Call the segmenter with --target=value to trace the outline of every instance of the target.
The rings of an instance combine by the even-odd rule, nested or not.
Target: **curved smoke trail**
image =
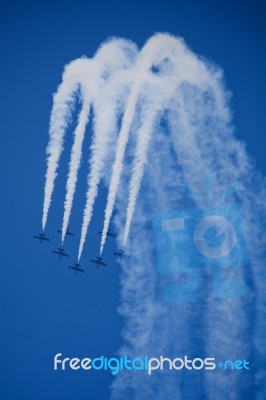
[[[265,338],[263,334],[265,327],[265,294],[262,289],[266,276],[262,266],[265,261],[263,249],[265,242],[263,227],[265,223],[265,188],[242,144],[234,138],[228,101],[228,94],[224,89],[221,71],[214,68],[193,55],[195,63],[204,70],[207,77],[201,84],[186,78],[180,83],[161,117],[162,123],[156,121],[156,129],[152,132],[153,138],[145,155],[145,140],[149,140],[146,136],[139,135],[130,187],[130,199],[134,198],[139,189],[138,176],[143,174],[143,163],[146,171],[142,185],[143,190],[137,204],[128,205],[123,196],[127,189],[127,171],[131,169],[130,163],[125,165],[118,197],[120,213],[116,216],[115,223],[118,232],[124,231],[124,212],[136,207],[131,235],[126,246],[127,258],[120,261],[122,268],[120,312],[125,319],[123,334],[125,342],[119,352],[119,356],[142,357],[147,354],[152,357],[163,355],[170,358],[181,357],[187,354],[191,356],[214,356],[218,361],[227,358],[236,359],[249,359],[253,365],[253,372],[239,371],[228,376],[223,369],[214,374],[191,374],[160,371],[149,377],[136,371],[121,371],[112,384],[112,399],[132,398],[137,399],[185,399],[189,398],[222,399],[263,398],[265,391]],[[245,260],[245,247],[233,260],[232,268],[225,268],[226,281],[213,270],[213,284],[218,297],[210,293],[210,284],[205,283],[201,290],[205,290],[204,297],[193,301],[179,298],[182,287],[179,282],[178,268],[166,268],[163,264],[176,265],[182,273],[190,273],[182,265],[185,255],[179,260],[180,248],[173,249],[169,235],[170,244],[163,256],[155,258],[156,247],[150,222],[153,217],[163,212],[166,218],[174,218],[175,210],[187,208],[187,215],[195,209],[200,209],[202,219],[208,212],[208,208],[214,207],[234,218],[238,204],[242,204],[243,220],[238,220],[239,227],[245,230],[249,261]],[[200,278],[198,272],[192,270],[192,275],[187,275],[200,292]],[[228,292],[231,282],[240,284],[233,294]],[[204,179],[206,175],[213,175],[211,189]],[[184,195],[182,188],[189,186],[193,197]],[[245,295],[241,294],[243,281],[249,289]],[[155,265],[163,271],[158,274]],[[228,190],[233,185],[236,191]],[[164,293],[171,297],[165,300]]]
[[[138,194],[140,188],[146,162],[148,148],[154,128],[154,125],[162,113],[167,107],[173,94],[181,84],[187,80],[192,83],[200,87],[207,82],[207,77],[206,72],[200,62],[196,63],[193,57],[183,43],[172,38],[171,39],[163,37],[165,41],[163,48],[165,52],[165,58],[161,55],[162,61],[154,65],[160,72],[159,79],[151,81],[150,88],[144,88],[151,98],[145,100],[146,109],[146,113],[143,117],[144,122],[137,134],[138,140],[135,153],[134,164],[132,168],[132,174],[129,186],[129,198],[127,210],[125,230],[123,242],[125,246],[128,237],[133,216]],[[158,35],[155,40],[158,40]]]
[[[72,208],[74,195],[76,187],[77,178],[78,170],[80,166],[82,150],[82,146],[84,138],[86,126],[88,122],[90,105],[91,105],[91,99],[84,98],[82,108],[79,117],[79,121],[77,126],[74,132],[74,141],[71,152],[71,157],[70,161],[68,177],[66,187],[66,196],[64,204],[64,211],[62,231],[62,243],[64,241],[69,222],[71,212]]]
[[[68,178],[66,186],[66,193],[62,232],[62,243],[64,240],[68,225],[73,203],[74,194],[76,189],[77,176],[80,165],[82,149],[86,126],[88,122],[89,116],[90,108],[101,89],[113,72],[128,67],[130,62],[129,59],[129,55],[135,52],[134,46],[132,44],[120,39],[110,41],[103,45],[92,60],[87,60],[86,71],[81,72],[80,79],[82,80],[81,93],[83,104],[79,117],[79,121],[76,129],[74,133],[74,142],[72,147]],[[85,241],[85,231],[83,228],[83,236]],[[105,143],[102,139],[99,143]]]
[[[119,134],[115,160],[114,162],[108,194],[107,203],[105,210],[105,216],[100,248],[100,253],[102,253],[114,207],[123,166],[123,162],[126,149],[128,143],[131,125],[132,125],[140,92],[142,85],[148,78],[148,72],[151,67],[153,62],[157,63],[161,56],[162,57],[161,53],[165,44],[164,35],[158,35],[155,40],[153,36],[145,45],[141,51],[138,58],[135,73],[136,79],[132,88],[124,114]]]
[[[106,240],[107,234],[108,229],[113,211],[121,173],[123,166],[123,161],[125,150],[127,145],[130,127],[133,121],[134,113],[137,102],[140,85],[139,81],[133,88],[129,99],[127,105],[124,115],[121,130],[119,135],[115,161],[113,166],[113,170],[110,183],[108,195],[107,203],[105,211],[105,216],[103,229],[100,248],[100,254],[102,253],[104,245]]]
[[[82,227],[78,255],[78,260],[80,259],[85,242],[87,232],[93,213],[93,208],[98,192],[98,185],[103,176],[105,161],[112,146],[116,140],[116,135],[118,127],[118,123],[119,115],[121,115],[121,100],[124,106],[124,100],[125,95],[124,90],[124,85],[126,81],[130,85],[130,72],[129,74],[119,71],[119,75],[115,74],[110,81],[102,91],[99,97],[94,104],[94,128],[95,134],[91,148],[90,169],[87,180],[88,189],[86,195],[86,203],[84,211]]]
[[[50,137],[47,149],[47,167],[45,187],[42,226],[44,231],[46,224],[49,210],[59,161],[63,150],[64,136],[70,121],[78,88],[81,92],[81,97],[84,104],[80,113],[78,125],[74,133],[74,143],[72,148],[70,166],[67,183],[67,191],[66,195],[62,234],[62,242],[65,236],[73,202],[81,154],[82,146],[86,125],[88,121],[90,106],[96,93],[100,90],[100,86],[108,79],[112,72],[129,66],[132,59],[136,53],[136,46],[129,41],[121,39],[114,39],[108,41],[101,46],[93,59],[82,58],[74,61],[66,66],[63,76],[63,81],[59,86],[54,98],[53,107],[50,120],[50,126],[49,133]]]
[[[75,94],[78,88],[79,76],[83,76],[80,73],[80,64],[84,64],[84,60],[75,60],[75,61],[66,66],[63,76],[63,80],[54,96],[52,113],[51,113],[49,133],[50,137],[47,149],[47,168],[44,192],[44,199],[42,223],[43,231],[45,228],[49,210],[51,203],[52,194],[54,189],[54,184],[57,173],[58,163],[63,150],[64,136],[66,130],[70,122],[74,104]]]
[[[86,203],[83,216],[83,220],[78,255],[78,260],[80,259],[83,249],[89,224],[93,213],[93,209],[98,190],[98,186],[103,175],[105,161],[114,141],[119,117],[121,113],[121,103],[125,95],[125,90],[132,84],[131,71],[132,64],[134,63],[137,55],[137,49],[135,45],[129,41],[123,41],[120,39],[110,43],[120,45],[122,51],[120,57],[116,56],[113,60],[118,60],[112,69],[112,73],[109,71],[107,83],[98,94],[94,104],[94,135],[91,148],[90,169],[87,179],[87,184]],[[112,58],[115,52],[113,50]]]

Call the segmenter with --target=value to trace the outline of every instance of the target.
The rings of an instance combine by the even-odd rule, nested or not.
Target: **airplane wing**
[[[86,271],[80,268],[78,266],[77,269],[79,272],[84,272]]]

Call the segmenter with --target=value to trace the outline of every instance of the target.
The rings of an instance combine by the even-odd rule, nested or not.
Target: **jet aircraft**
[[[78,272],[83,272],[84,274],[85,270],[79,267],[81,267],[81,264],[76,263],[75,262],[73,266],[69,266],[68,268],[72,269],[76,275]]]
[[[115,234],[109,230],[107,232],[107,236],[110,236],[115,237]],[[100,231],[99,230],[98,234],[102,234],[104,232]]]
[[[131,257],[129,255],[125,254],[123,250],[117,249],[119,250],[116,250],[113,254],[121,259],[123,259],[127,260]]]
[[[93,259],[90,261],[96,264],[97,266],[98,269],[100,266],[107,266],[107,264],[103,262],[103,258],[101,257],[95,257],[97,258],[93,260]]]
[[[66,235],[73,236],[75,235],[71,232],[70,232],[68,228],[67,227],[66,234]],[[57,230],[57,234],[58,233],[62,234],[62,230]]]
[[[40,240],[41,245],[43,242],[44,241],[49,241],[50,243],[50,239],[46,236],[47,235],[43,233],[39,233],[39,234],[34,236],[34,238]]]
[[[53,253],[58,255],[59,257],[60,260],[62,257],[69,257],[69,256],[65,251],[63,248],[58,248],[58,251],[56,250],[53,251]]]
[[[122,258],[123,257],[125,256],[124,252],[121,250],[117,250],[117,251],[113,253],[115,255]]]

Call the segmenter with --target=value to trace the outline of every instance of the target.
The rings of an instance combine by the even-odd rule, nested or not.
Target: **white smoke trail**
[[[133,216],[137,198],[138,193],[140,188],[141,182],[143,176],[147,152],[149,143],[151,139],[151,135],[154,127],[155,122],[158,121],[158,114],[160,110],[153,103],[150,99],[151,110],[148,114],[144,116],[145,121],[139,130],[138,135],[138,140],[132,173],[131,179],[129,187],[129,198],[126,217],[126,222],[124,235],[123,242],[124,247],[127,241]]]
[[[202,87],[206,82],[206,71],[200,62],[195,63],[195,58],[185,47],[182,42],[168,36],[163,38],[165,42],[163,48],[166,54],[161,56],[161,60],[156,60],[157,74],[159,74],[159,82],[152,82],[150,89],[146,84],[145,91],[150,95],[145,104],[148,110],[143,118],[144,122],[138,133],[137,131],[138,140],[129,188],[129,198],[124,236],[123,242],[125,246],[128,237],[138,194],[145,167],[148,147],[154,130],[154,122],[161,123],[157,119],[165,108],[169,107],[170,100],[177,88],[185,82],[189,82]],[[160,36],[158,38],[162,40]]]
[[[126,110],[123,118],[121,130],[119,134],[115,160],[109,188],[107,203],[105,211],[105,216],[100,248],[100,254],[102,253],[105,242],[106,241],[107,233],[111,218],[114,206],[121,173],[123,166],[123,160],[126,147],[128,140],[129,133],[130,127],[132,123],[134,115],[134,111],[137,103],[139,91],[141,85],[139,81],[133,88],[130,97],[128,101]]]
[[[96,54],[94,58],[90,60],[86,72],[85,70],[79,79],[83,79],[82,84],[82,95],[84,103],[80,114],[78,126],[74,134],[74,142],[71,153],[71,158],[67,183],[66,187],[67,189],[66,193],[65,206],[62,231],[62,242],[64,240],[70,217],[77,180],[77,175],[80,164],[81,154],[86,125],[88,120],[90,105],[93,104],[96,95],[99,95],[103,85],[109,80],[113,72],[125,68],[128,66],[136,51],[135,46],[121,39],[117,39],[108,42],[103,45]],[[85,227],[82,230],[82,240],[85,240]],[[97,157],[94,157],[93,163],[97,163],[98,167]],[[92,193],[97,193],[93,188]],[[98,143],[104,143],[102,139]]]
[[[93,212],[94,203],[98,193],[98,186],[102,177],[102,173],[104,168],[104,163],[108,147],[110,127],[112,127],[116,122],[111,120],[115,114],[114,110],[109,108],[110,109],[105,108],[104,113],[105,114],[101,114],[102,121],[105,121],[106,112],[108,112],[109,118],[107,118],[108,124],[104,130],[95,129],[95,135],[91,149],[92,154],[90,162],[90,171],[87,179],[88,185],[88,189],[86,195],[86,203],[83,216],[81,235],[78,254],[78,261],[79,261],[83,250],[86,238],[88,227],[90,223]]]
[[[217,371],[216,376],[205,373],[204,378],[190,377],[158,373],[150,380],[145,379],[145,375],[123,372],[118,375],[113,384],[112,399],[136,398],[163,399],[205,398],[209,400],[226,398],[230,399],[251,398],[262,399],[264,390],[263,346],[265,346],[263,314],[265,310],[263,303],[265,299],[261,283],[266,275],[262,270],[263,251],[258,255],[256,249],[261,248],[264,239],[256,213],[265,221],[264,190],[252,194],[254,188],[252,166],[243,146],[233,138],[226,93],[221,82],[221,73],[208,65],[202,63],[194,54],[194,64],[205,71],[205,77],[202,81],[192,78],[186,79],[176,87],[176,92],[167,107],[168,129],[172,135],[160,133],[160,127],[157,121],[152,143],[147,139],[151,132],[147,132],[138,136],[138,142],[130,187],[136,195],[143,171],[142,162],[147,167],[143,185],[145,189],[136,207],[132,233],[125,248],[131,259],[120,261],[123,268],[122,283],[122,303],[120,311],[127,322],[123,333],[125,342],[118,355],[129,354],[130,358],[141,357],[147,354],[154,357],[161,355],[173,357],[191,352],[215,356],[217,360],[227,358],[238,359],[243,357],[260,360],[259,372],[246,375],[242,372],[228,376],[224,371]],[[181,303],[171,304],[159,300],[160,282],[164,279],[155,270],[153,254],[155,249],[152,234],[147,226],[152,216],[160,211],[176,209],[178,203],[182,209],[186,204],[179,189],[180,182],[189,185],[199,197],[203,196],[204,174],[213,173],[216,177],[214,181],[214,192],[217,204],[232,182],[237,185],[238,197],[243,203],[245,211],[244,217],[252,271],[246,271],[244,265],[238,271],[238,278],[247,284],[253,274],[255,279],[256,305],[252,291],[246,298],[215,298],[208,296],[198,304]],[[118,193],[119,210],[129,207],[122,198],[127,191],[127,179],[121,178],[121,189]],[[124,230],[124,218],[122,213],[116,216],[115,222],[118,233]],[[178,247],[175,253],[171,253],[171,264],[178,264]],[[145,156],[140,144],[142,139],[145,147],[147,142],[152,144]],[[260,314],[257,325],[253,318],[254,308]],[[204,216],[205,202],[191,206],[201,208]],[[258,229],[261,232],[254,241],[254,234]],[[231,272],[231,279],[235,279],[235,271]],[[261,182],[258,178],[257,187],[261,187]],[[224,210],[228,210],[228,204],[224,204]],[[175,150],[175,157],[171,152],[171,148]],[[123,169],[130,168],[128,162]],[[165,190],[167,186],[172,187],[170,191]],[[236,263],[241,263],[241,255]],[[154,306],[159,312],[153,312]],[[170,393],[166,391],[170,386]]]
[[[147,41],[140,53],[139,56],[136,74],[136,82],[134,86],[126,108],[118,141],[115,163],[114,163],[105,212],[104,226],[101,240],[100,253],[102,253],[114,206],[123,165],[123,161],[132,122],[134,117],[134,113],[142,84],[149,81],[149,73],[153,68],[161,70],[165,74],[170,75],[179,80],[181,75],[183,81],[187,80],[191,82],[206,80],[205,71],[200,62],[197,63],[191,52],[185,47],[182,41],[166,34],[157,34]],[[133,197],[130,200],[129,218],[133,211],[133,206],[134,202]],[[164,90],[156,92],[156,97],[163,97]],[[182,69],[178,68],[178,63],[182,63]],[[129,230],[130,224],[128,219],[127,226],[127,230]],[[176,56],[174,63],[169,62]],[[132,196],[136,197],[137,193],[133,193],[132,189]],[[142,152],[144,158],[146,152]],[[127,238],[128,232],[125,233]],[[142,175],[140,171],[139,177]]]
[[[124,97],[123,86],[125,82],[130,82],[130,74],[125,74],[121,71],[119,71],[119,76],[115,75],[102,91],[99,97],[94,104],[94,128],[95,134],[91,148],[90,170],[87,178],[88,188],[86,195],[86,203],[84,211],[82,227],[78,255],[78,261],[80,259],[85,242],[87,232],[93,213],[93,208],[98,192],[98,186],[103,174],[106,159],[111,148],[115,144],[118,117],[121,112],[121,102]]]
[[[49,133],[50,139],[47,148],[47,166],[46,179],[44,193],[44,200],[43,211],[42,226],[44,231],[46,224],[49,210],[51,203],[52,194],[54,189],[54,184],[57,173],[58,164],[63,150],[64,136],[72,115],[75,97],[75,93],[78,89],[80,80],[80,77],[84,76],[84,66],[86,66],[87,60],[85,59],[78,59],[67,65],[63,74],[63,80],[54,96],[53,103],[53,108],[51,113]]]
[[[158,40],[151,38],[140,52],[135,74],[136,80],[131,92],[123,118],[117,146],[115,162],[114,162],[110,184],[108,194],[107,203],[105,211],[105,216],[100,248],[100,253],[102,253],[106,238],[108,229],[113,211],[123,165],[123,161],[125,152],[129,137],[130,129],[135,114],[135,110],[138,100],[140,91],[143,81],[148,78],[147,74],[152,65],[152,58],[158,51]]]
[[[64,137],[73,109],[75,93],[79,87],[84,104],[80,113],[78,125],[74,133],[74,143],[72,148],[70,165],[66,189],[67,187],[62,233],[62,243],[65,236],[70,216],[72,207],[81,155],[82,146],[86,125],[88,121],[90,105],[96,93],[98,94],[101,85],[108,79],[113,71],[128,67],[136,55],[136,47],[132,42],[121,39],[114,39],[108,41],[102,45],[92,60],[84,58],[76,60],[67,66],[63,75],[63,81],[54,97],[54,103],[51,115],[50,130],[50,138],[47,150],[48,155],[44,202],[42,226],[44,230],[46,223],[59,161],[63,148]]]
[[[104,163],[111,148],[117,126],[118,115],[118,111],[121,107],[121,101],[123,101],[125,88],[130,87],[132,83],[131,71],[130,68],[136,59],[137,53],[137,48],[132,42],[119,39],[111,40],[105,59],[105,68],[109,70],[107,75],[108,81],[98,95],[94,105],[95,116],[93,145],[91,147],[90,171],[87,179],[88,189],[86,195],[86,203],[84,211],[82,227],[78,255],[78,261],[80,258],[83,250],[87,232],[91,219],[94,205],[98,190],[98,186],[101,179],[104,167]],[[110,64],[110,56],[113,60]]]
[[[89,117],[89,113],[91,102],[91,98],[86,96],[83,102],[82,108],[79,117],[79,121],[74,133],[74,141],[71,152],[71,157],[67,182],[66,187],[67,188],[65,201],[64,204],[64,211],[62,231],[62,244],[64,241],[68,225],[73,203],[73,199],[76,187],[78,168],[79,170],[81,160],[82,146],[84,138],[86,126],[88,122]]]

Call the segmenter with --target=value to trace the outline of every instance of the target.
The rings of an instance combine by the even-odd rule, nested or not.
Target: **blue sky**
[[[177,1],[141,2],[56,1],[52,2],[1,2],[0,10],[1,92],[2,183],[1,208],[2,277],[1,282],[2,326],[1,333],[2,351],[0,397],[6,400],[23,399],[108,399],[111,376],[110,372],[92,373],[55,373],[52,368],[53,355],[59,352],[71,356],[114,355],[121,344],[121,331],[123,323],[117,312],[119,301],[119,268],[113,255],[115,245],[113,240],[109,239],[104,255],[109,262],[106,270],[96,270],[89,261],[98,251],[99,241],[98,230],[102,228],[103,209],[107,191],[102,190],[98,199],[82,262],[86,269],[84,276],[75,276],[67,269],[68,261],[58,261],[51,252],[60,242],[56,231],[61,225],[66,172],[71,139],[69,135],[60,168],[56,189],[47,227],[47,233],[52,240],[51,244],[40,245],[31,238],[41,229],[41,219],[45,165],[45,150],[48,138],[48,127],[53,93],[60,82],[63,66],[68,62],[84,54],[92,57],[101,42],[109,36],[120,36],[131,39],[141,46],[154,32],[165,31],[182,36],[193,50],[221,66],[224,71],[226,84],[233,94],[232,103],[236,136],[247,143],[247,149],[254,158],[257,168],[265,174],[266,168],[264,153],[266,124],[264,95],[266,91],[265,69],[266,65],[265,8],[260,1],[245,2]],[[71,254],[70,262],[75,261],[83,206],[86,169],[86,159],[84,157],[70,227],[76,234],[74,238],[67,238],[65,247]]]

